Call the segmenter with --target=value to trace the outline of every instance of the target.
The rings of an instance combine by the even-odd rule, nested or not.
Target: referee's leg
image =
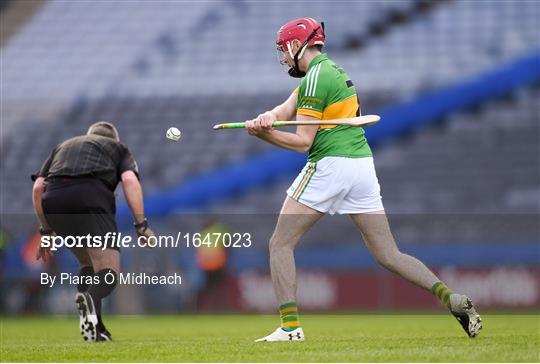
[[[117,285],[120,268],[120,252],[117,250],[108,248],[103,250],[99,248],[88,248],[87,251],[92,262],[92,266],[95,273],[97,284],[92,284],[89,288],[87,292],[93,299],[98,320],[97,331],[105,331],[106,329],[101,316],[101,307],[102,300],[113,292]]]
[[[77,291],[81,293],[86,292],[89,288],[91,284],[92,279],[94,275],[94,271],[91,259],[88,253],[86,248],[82,248],[77,247],[68,250],[75,256],[78,261],[80,266],[79,275],[79,282],[77,285]]]

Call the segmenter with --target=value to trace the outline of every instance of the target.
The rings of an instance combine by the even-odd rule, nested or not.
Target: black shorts
[[[114,193],[100,179],[88,177],[90,178],[56,178],[48,181],[42,199],[42,206],[47,222],[58,236],[85,236],[89,234],[93,236],[104,236],[108,233],[114,233],[118,232],[115,216],[116,210]],[[108,247],[118,250],[118,247]]]

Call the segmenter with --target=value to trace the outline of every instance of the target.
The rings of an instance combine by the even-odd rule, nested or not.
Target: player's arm
[[[280,147],[303,153],[309,151],[313,142],[319,126],[317,125],[298,125],[295,133],[280,131],[273,128],[267,128],[264,125],[258,129],[255,127],[250,131],[248,126],[248,132],[270,143]],[[317,118],[305,115],[297,115],[297,120],[319,120]]]
[[[277,120],[292,120],[296,113],[297,95],[297,89],[295,89],[287,99],[283,103],[264,113],[259,115],[255,118],[247,121],[248,131],[250,126],[252,126],[255,128],[259,128]],[[257,134],[250,133],[250,134],[258,136]]]
[[[313,142],[319,126],[298,126],[295,133],[285,132],[276,130],[270,125],[276,120],[292,120],[296,113],[297,100],[298,94],[298,89],[295,89],[286,101],[271,110],[259,115],[257,118],[247,121],[246,128],[250,135],[254,135],[272,144],[288,149],[300,152],[305,152],[309,150]],[[317,120],[319,119],[306,115],[297,115],[296,120]]]
[[[274,118],[274,120],[292,120],[296,113],[297,95],[297,90],[295,89],[287,99],[286,101],[272,109],[273,110],[268,111]]]

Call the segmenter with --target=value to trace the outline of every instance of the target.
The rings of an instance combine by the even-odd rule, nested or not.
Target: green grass
[[[536,362],[540,360],[539,315],[485,315],[484,320],[484,331],[475,339],[469,339],[455,320],[448,315],[304,315],[300,317],[307,337],[307,342],[265,343],[254,343],[253,339],[268,334],[277,326],[278,320],[276,316],[242,315],[209,315],[185,316],[106,317],[106,323],[113,334],[114,342],[86,344],[78,334],[78,317],[2,318],[0,331],[1,361],[62,362],[239,362],[385,362],[524,362]]]

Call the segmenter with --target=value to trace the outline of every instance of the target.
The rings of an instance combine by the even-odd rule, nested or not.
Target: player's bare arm
[[[298,126],[295,133],[280,131],[261,125],[247,126],[247,127],[249,133],[258,137],[274,145],[287,149],[302,153],[306,152],[310,149],[313,142],[319,126],[317,125]],[[304,115],[298,115],[296,120],[320,120],[316,118]],[[271,126],[272,121],[268,124]]]
[[[268,124],[268,117],[275,118],[271,121],[280,120],[292,120],[296,113],[297,93],[296,91],[293,91],[287,99],[286,101],[267,112],[258,116],[255,120],[259,119],[260,121],[265,120]],[[265,117],[261,116],[266,115]],[[260,120],[259,117],[262,117]]]
[[[283,103],[264,113],[251,120],[246,121],[246,128],[250,135],[258,135],[260,131],[267,131],[272,130],[272,123],[277,120],[291,120],[295,116],[296,112],[297,94],[294,90],[289,97]]]
[[[308,151],[312,144],[319,126],[298,126],[295,133],[285,132],[276,130],[272,127],[272,123],[277,120],[290,120],[296,115],[297,92],[293,91],[286,101],[273,109],[257,116],[256,118],[246,122],[246,128],[249,134],[256,136],[274,145],[299,152],[304,152]],[[297,115],[296,120],[318,120],[316,118],[304,115]]]

